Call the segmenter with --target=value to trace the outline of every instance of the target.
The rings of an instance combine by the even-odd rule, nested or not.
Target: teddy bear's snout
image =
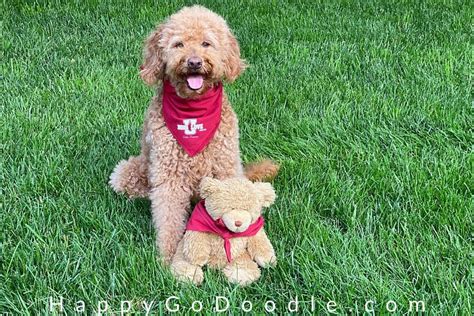
[[[245,211],[233,211],[228,213],[227,213],[222,216],[222,219],[226,227],[230,230],[234,232],[242,232],[248,229],[249,225],[251,224],[252,218],[251,214],[249,212]]]

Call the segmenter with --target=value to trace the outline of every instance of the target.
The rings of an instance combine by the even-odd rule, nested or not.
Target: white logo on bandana
[[[203,131],[207,130],[203,128],[203,124],[195,124],[197,123],[197,119],[183,119],[183,125],[177,125],[177,129],[183,131],[185,135],[194,135],[198,132],[196,131]]]

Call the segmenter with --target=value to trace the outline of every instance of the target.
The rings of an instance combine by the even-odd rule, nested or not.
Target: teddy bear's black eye
[[[205,41],[203,43],[202,41],[202,46],[205,47],[209,47],[210,45],[210,43]]]
[[[184,44],[182,42],[178,42],[174,44],[174,48],[180,48],[184,47]]]

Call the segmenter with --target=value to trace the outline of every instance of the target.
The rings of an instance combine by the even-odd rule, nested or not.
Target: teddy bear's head
[[[236,232],[243,232],[260,217],[263,207],[268,207],[274,202],[276,195],[272,186],[268,183],[252,182],[244,178],[232,178],[224,180],[219,180],[207,177],[202,180],[200,187],[201,197],[205,199],[205,203],[207,211],[211,216],[215,220],[221,219],[226,227],[231,231]]]

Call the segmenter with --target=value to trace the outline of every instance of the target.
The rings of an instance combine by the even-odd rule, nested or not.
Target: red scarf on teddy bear
[[[242,232],[233,232],[228,229],[223,222],[222,219],[214,220],[207,211],[205,207],[205,200],[201,200],[195,207],[193,211],[186,227],[186,230],[195,231],[215,233],[224,239],[224,247],[228,263],[232,261],[230,239],[238,237],[248,237],[255,236],[264,224],[264,220],[261,215],[254,224],[249,225],[248,229]]]

